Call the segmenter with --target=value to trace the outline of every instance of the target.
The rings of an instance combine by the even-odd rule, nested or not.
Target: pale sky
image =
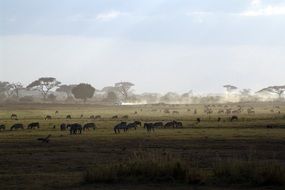
[[[180,93],[192,90],[198,93],[213,93],[222,91],[223,84],[231,84],[241,88],[251,88],[255,90],[272,85],[285,85],[285,0],[145,0],[141,1],[129,0],[6,0],[0,0],[0,80],[14,82],[22,81],[26,85],[39,77],[46,76],[56,77],[61,83],[71,84],[85,82],[92,84],[95,88],[99,89],[121,81],[129,81],[135,84],[135,92],[162,92],[175,91]]]

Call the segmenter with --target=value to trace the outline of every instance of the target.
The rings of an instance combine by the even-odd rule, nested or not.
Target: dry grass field
[[[204,105],[157,105],[123,106],[75,105],[54,105],[46,104],[24,105],[4,105],[0,107],[0,124],[6,125],[6,130],[0,131],[0,189],[135,189],[250,189],[283,189],[285,185],[270,181],[264,184],[259,183],[255,184],[239,181],[225,179],[217,177],[217,163],[237,163],[237,161],[268,163],[276,163],[277,167],[284,168],[285,164],[285,104],[279,103],[247,103],[240,106],[246,110],[249,107],[254,107],[255,113],[250,115],[244,111],[237,114],[239,120],[231,122],[229,118],[234,114],[216,114],[219,107],[224,105],[216,105],[211,109],[215,111],[211,114],[204,114]],[[157,181],[133,180],[109,182],[102,182],[86,180],[86,173],[99,166],[116,166],[133,160],[137,154],[146,154],[153,158],[165,159],[165,157],[175,160],[177,159],[191,167],[202,171],[202,176],[207,174],[207,179],[203,180],[201,175],[197,175],[198,183],[191,183],[179,182],[171,180]],[[136,120],[144,122],[167,121],[175,120],[183,122],[183,128],[161,128],[149,133],[142,127],[115,134],[112,128],[121,121],[131,122]],[[70,135],[68,131],[60,131],[60,123],[77,123],[84,124],[93,121],[97,126],[96,130],[89,130],[77,135]],[[21,123],[25,126],[25,130],[10,131],[10,126],[16,123]],[[40,122],[40,129],[26,129],[27,125],[32,122]],[[282,169],[276,173],[270,165],[273,175],[281,176],[279,182],[283,180],[285,175]],[[50,143],[42,143],[36,139],[45,137],[50,134]],[[97,176],[105,175],[106,169],[101,170],[95,170]],[[101,115],[101,119],[95,120],[88,118],[92,115]],[[18,115],[18,120],[10,120],[11,113]],[[43,119],[47,114],[53,118],[49,120]],[[233,109],[241,104],[229,104]],[[143,162],[143,167],[148,168],[148,162]],[[113,115],[118,115],[118,119],[111,119]],[[128,119],[121,119],[123,115],[128,115]],[[66,115],[71,115],[72,119],[66,119]],[[197,118],[201,119],[200,123],[196,122]],[[273,127],[268,129],[267,124]],[[221,121],[216,121],[219,116]],[[170,112],[165,114],[166,109]],[[193,113],[196,108],[197,114]]]

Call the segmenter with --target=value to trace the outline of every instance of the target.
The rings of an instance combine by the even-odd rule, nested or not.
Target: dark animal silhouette
[[[129,123],[127,126],[128,129],[134,128],[136,131],[136,127],[137,129],[138,125],[141,126],[141,122],[140,121],[136,121],[132,123]]]
[[[95,119],[95,117],[96,116],[92,115],[88,118],[93,119]]]
[[[26,127],[29,129],[30,129],[40,128],[40,126],[39,122],[33,122],[35,123],[31,123]]]
[[[218,117],[217,121],[220,122],[221,121],[221,117]]]
[[[2,124],[1,126],[0,124],[0,130],[5,130],[6,128],[6,126]]]
[[[19,123],[17,124],[15,124],[11,126],[10,130],[24,129],[24,125]]]
[[[51,120],[53,118],[49,115],[46,115],[45,120]]]
[[[94,119],[101,119],[102,118],[101,115],[96,115]]]
[[[128,115],[124,115],[123,117],[122,115],[122,119],[128,119],[130,117]]]
[[[94,130],[96,129],[96,127],[95,123],[88,123],[84,125],[83,128],[83,132],[85,130],[89,130],[90,128]]]
[[[153,124],[154,128],[162,128],[164,126],[163,123],[164,122],[156,122]]]
[[[144,123],[144,128],[148,129],[147,130],[147,132],[149,132],[153,131],[154,133],[154,127],[153,123]]]
[[[83,114],[81,114],[80,116],[81,120],[83,118]]]
[[[118,119],[118,115],[116,115],[111,118],[113,119]]]
[[[272,130],[273,126],[274,125],[267,125],[266,128],[271,128]]]
[[[80,135],[82,132],[82,126],[80,124],[76,123],[72,124],[70,124],[66,127],[68,127],[70,131],[70,135],[79,133]]]
[[[38,138],[37,140],[42,142],[43,143],[49,143],[50,140],[48,139],[52,136],[50,135],[46,136],[48,137],[42,138]]]
[[[66,118],[67,119],[71,119],[72,118],[71,115],[67,115]]]
[[[65,131],[67,127],[65,123],[62,123],[60,126],[60,130],[63,131]]]
[[[56,111],[55,110],[55,114],[58,114],[60,112]]]
[[[116,133],[120,133],[120,130],[123,130],[125,133],[128,129],[127,124],[126,122],[122,122],[120,123],[116,125],[115,124],[114,131]]]
[[[232,116],[230,119],[231,123],[233,121],[238,121],[238,117],[236,116]]]
[[[197,118],[196,121],[197,124],[201,122],[201,119],[199,118]]]
[[[11,119],[13,119],[17,120],[18,118],[16,114],[11,114]]]

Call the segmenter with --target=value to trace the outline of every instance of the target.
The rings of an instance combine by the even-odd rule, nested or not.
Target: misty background
[[[149,0],[143,1],[121,0],[108,0],[104,1],[94,0],[51,0],[47,1],[29,0],[0,0],[0,81],[21,82],[26,85],[38,78],[45,76],[51,76],[65,84],[77,84],[83,82],[89,83],[97,89],[101,89],[120,81],[130,81],[135,84],[133,88],[135,93],[152,92],[166,93],[171,92],[183,93],[191,90],[195,93],[219,93],[224,92],[223,85],[230,84],[237,85],[240,89],[250,88],[256,91],[264,87],[274,85],[284,85],[285,53],[285,2],[281,0],[222,0],[218,1],[206,0]]]

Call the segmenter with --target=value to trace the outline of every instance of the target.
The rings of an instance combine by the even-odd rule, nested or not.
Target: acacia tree
[[[134,84],[130,82],[118,82],[120,83],[115,83],[115,86],[122,95],[123,95],[124,99],[128,99],[129,91]]]
[[[232,85],[224,85],[223,87],[225,88],[228,93],[234,92],[233,91],[238,89],[238,88]]]
[[[274,93],[272,94],[277,94],[280,100],[285,91],[285,85],[282,86],[271,86],[264,88],[257,92],[258,93],[265,92]]]
[[[76,86],[72,89],[72,93],[76,99],[81,99],[85,102],[84,103],[86,102],[88,98],[92,98],[95,92],[95,88],[93,87],[89,84],[82,83]]]
[[[19,91],[24,88],[22,84],[19,82],[17,83],[11,83],[10,85],[10,89],[11,95],[15,95],[18,99],[19,97]]]
[[[58,92],[62,92],[66,93],[67,97],[67,98],[72,97],[72,89],[78,85],[62,85],[57,89],[55,90]]]
[[[49,77],[43,77],[36,80],[32,82],[32,83],[27,86],[27,89],[35,89],[40,91],[42,95],[44,100],[46,100],[49,93],[52,89],[59,86],[60,84],[60,82],[55,79],[57,78]]]

